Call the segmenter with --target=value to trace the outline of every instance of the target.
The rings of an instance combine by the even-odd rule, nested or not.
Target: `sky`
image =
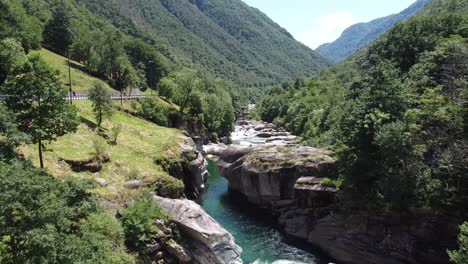
[[[337,39],[346,28],[356,23],[365,22],[399,12],[412,4],[416,0],[242,0],[249,5],[257,8],[266,14],[281,26],[289,31],[295,38],[313,49],[317,48],[320,44],[331,42]]]

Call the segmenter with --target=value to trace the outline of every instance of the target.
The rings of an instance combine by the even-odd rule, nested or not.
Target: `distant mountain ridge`
[[[292,35],[257,9],[249,6],[240,0],[112,0],[108,1],[88,0],[74,0],[83,5],[90,11],[106,19],[116,27],[130,34],[136,34],[140,31],[152,36],[160,47],[166,49],[165,55],[176,61],[177,65],[189,66],[194,65],[208,72],[214,76],[230,80],[242,86],[264,86],[291,80],[298,77],[308,77],[318,73],[320,69],[329,65],[328,61],[311,49],[294,39]]]
[[[331,43],[327,43],[320,46],[315,50],[318,53],[331,61],[338,62],[346,58],[351,55],[356,51],[370,43],[386,32],[396,24],[396,23],[405,21],[413,16],[433,1],[431,0],[418,0],[407,8],[399,13],[376,19],[366,23],[359,23],[347,28],[337,40]]]

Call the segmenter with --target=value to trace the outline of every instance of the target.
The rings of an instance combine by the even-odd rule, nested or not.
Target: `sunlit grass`
[[[179,150],[180,134],[179,130],[162,127],[116,110],[111,120],[106,120],[102,125],[105,130],[109,130],[113,126],[120,124],[122,128],[117,145],[108,144],[107,148],[111,161],[105,164],[99,175],[88,172],[75,173],[62,159],[83,160],[93,157],[93,139],[98,137],[94,119],[89,101],[76,101],[75,105],[80,109],[80,115],[83,121],[80,125],[78,131],[61,137],[56,141],[46,145],[47,150],[44,154],[44,161],[46,169],[53,175],[57,177],[72,176],[86,179],[105,178],[110,185],[106,187],[97,186],[96,193],[103,198],[115,202],[127,199],[134,191],[124,189],[123,184],[132,177],[138,177],[138,179],[148,183],[152,183],[158,180],[167,181],[175,180],[164,172],[160,166],[155,164],[155,160],[162,157],[171,158],[179,158]],[[35,166],[39,166],[37,148],[36,144],[21,147],[21,152],[32,161]]]
[[[72,65],[75,66],[71,68],[72,86],[73,91],[80,92],[84,92],[89,90],[93,85],[95,81],[101,82],[104,86],[110,90],[114,91],[108,84],[98,78],[92,76],[87,74],[76,67],[84,67],[79,63],[72,60]],[[55,69],[59,70],[63,85],[68,88],[69,79],[68,74],[68,65],[67,58],[52,52],[46,49],[41,49],[40,51],[36,51],[36,53],[39,53],[46,62]]]

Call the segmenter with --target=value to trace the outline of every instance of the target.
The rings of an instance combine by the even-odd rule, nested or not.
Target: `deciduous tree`
[[[42,150],[44,141],[52,141],[65,134],[76,130],[79,123],[76,109],[65,102],[66,92],[61,85],[59,73],[48,65],[37,55],[30,55],[26,63],[22,65],[15,75],[6,80],[2,91],[10,95],[6,101],[6,106],[17,115],[18,129],[31,137],[32,142],[38,144],[40,166],[44,168]]]
[[[99,82],[95,82],[93,86],[89,92],[89,98],[92,102],[93,109],[96,119],[98,127],[99,125],[100,127],[104,117],[105,118],[111,118],[113,113],[113,107],[110,93],[106,89],[103,84]]]

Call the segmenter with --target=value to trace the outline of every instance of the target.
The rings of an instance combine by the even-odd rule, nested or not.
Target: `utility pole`
[[[70,54],[70,50],[68,50],[68,67],[69,83],[69,93],[70,99],[70,103],[71,105],[73,100],[72,95],[72,88],[71,71],[71,65]]]

